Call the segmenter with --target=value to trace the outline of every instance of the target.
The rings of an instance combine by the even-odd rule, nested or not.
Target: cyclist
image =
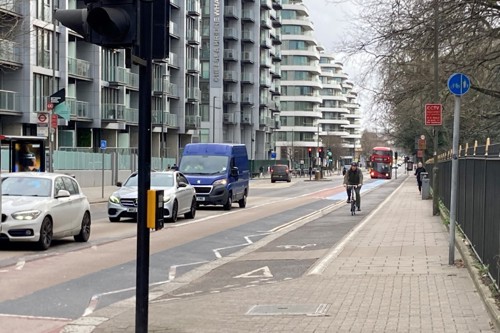
[[[347,202],[350,203],[351,198],[351,194],[352,188],[346,185],[357,185],[354,188],[356,192],[356,202],[357,210],[360,211],[360,201],[361,203],[360,189],[363,184],[363,176],[362,171],[358,168],[358,164],[356,162],[352,162],[350,167],[347,171],[344,177],[343,186],[347,188],[347,196],[348,194]]]

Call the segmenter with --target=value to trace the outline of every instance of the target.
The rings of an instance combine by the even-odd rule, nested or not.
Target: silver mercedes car
[[[151,189],[164,190],[164,217],[167,221],[176,222],[179,215],[184,214],[184,218],[193,219],[196,213],[196,195],[194,187],[189,184],[190,183],[180,171],[155,171],[151,172]],[[110,222],[119,222],[121,218],[137,218],[138,196],[138,175],[135,171],[127,179],[124,183],[118,182],[117,184],[120,188],[109,197],[107,210]]]

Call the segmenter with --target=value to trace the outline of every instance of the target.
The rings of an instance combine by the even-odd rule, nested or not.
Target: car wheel
[[[276,181],[275,180],[271,180],[271,183],[275,183]]]
[[[240,208],[245,208],[246,206],[247,198],[247,194],[246,191],[242,199],[241,198],[238,202]]]
[[[178,217],[178,204],[177,200],[175,200],[172,207],[172,212],[171,216],[169,220],[171,222],[176,222]]]
[[[189,212],[184,214],[184,217],[187,219],[193,219],[195,218],[197,205],[196,198],[193,198],[192,201],[191,205],[190,210]]]
[[[47,250],[50,246],[52,241],[53,235],[53,227],[51,219],[49,217],[45,217],[41,225],[40,232],[40,237],[37,246],[40,250]]]
[[[87,210],[84,215],[81,224],[81,229],[79,234],[74,236],[74,240],[77,242],[87,242],[90,236],[91,228],[91,219],[90,214]]]
[[[225,211],[226,210],[231,210],[232,206],[232,194],[233,193],[229,192],[227,200],[223,207]]]
[[[109,217],[109,221],[112,222],[120,222],[120,217]]]

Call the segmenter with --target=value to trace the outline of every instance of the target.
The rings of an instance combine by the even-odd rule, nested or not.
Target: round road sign
[[[41,123],[46,123],[48,119],[46,114],[45,113],[42,113],[38,114],[38,121]]]

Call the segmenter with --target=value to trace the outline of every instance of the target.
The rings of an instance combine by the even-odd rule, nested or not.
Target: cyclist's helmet
[[[356,162],[352,162],[351,165],[352,166],[356,166],[357,168],[358,164]]]

